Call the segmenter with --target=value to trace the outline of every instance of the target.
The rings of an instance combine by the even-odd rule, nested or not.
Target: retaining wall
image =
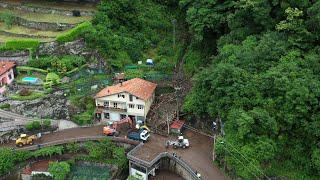
[[[1,30],[0,31],[0,35],[10,36],[17,37],[33,38],[55,38],[54,36],[50,36],[36,35],[22,34],[12,33]]]
[[[72,11],[70,10],[55,9],[49,8],[39,7],[35,7],[23,5],[15,5],[3,2],[0,2],[0,7],[8,9],[12,9],[26,11],[39,13],[54,14],[65,15],[69,16],[73,16]],[[94,12],[90,11],[84,11],[80,10],[81,17],[82,16],[93,16],[94,14]]]
[[[14,24],[15,24],[26,27],[33,29],[41,30],[58,31],[62,31],[73,28],[74,27],[78,25],[78,24],[59,23],[41,22],[30,21],[19,17],[15,17],[13,25]]]
[[[29,59],[29,52],[27,51],[25,51],[11,52],[8,51],[4,53],[0,53],[0,61],[14,61],[19,65],[26,65],[28,63]]]

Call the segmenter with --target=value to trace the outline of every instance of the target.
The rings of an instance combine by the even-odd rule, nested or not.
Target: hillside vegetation
[[[296,0],[283,0],[279,1],[261,0],[244,0],[236,1],[232,0],[218,1],[179,0],[179,5],[186,14],[186,19],[189,25],[189,29],[194,38],[187,56],[185,69],[193,76],[193,89],[184,105],[184,110],[192,113],[196,118],[205,120],[220,117],[225,124],[225,136],[219,139],[216,148],[218,160],[221,164],[225,164],[232,173],[245,179],[263,178],[265,176],[287,177],[291,179],[317,179],[320,175],[320,113],[319,109],[320,99],[320,78],[319,74],[320,52],[319,40],[320,36],[320,1]]]

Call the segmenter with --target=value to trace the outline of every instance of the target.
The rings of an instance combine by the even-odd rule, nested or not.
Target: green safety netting
[[[76,180],[84,180],[82,179],[91,180],[103,180],[108,179],[112,177],[112,171],[110,167],[108,166],[103,166],[85,165],[77,165],[75,166],[71,166],[71,171],[69,175],[69,179]]]
[[[173,78],[173,74],[146,74],[145,78],[147,79],[145,80],[171,80]]]

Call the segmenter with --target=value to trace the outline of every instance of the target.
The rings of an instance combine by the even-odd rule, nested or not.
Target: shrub
[[[67,174],[70,172],[70,166],[67,162],[61,161],[63,162],[50,162],[49,165],[48,171],[53,175],[56,180],[63,180],[65,179]]]
[[[45,96],[43,92],[30,91],[31,94],[27,96],[20,96],[19,94],[10,96],[11,99],[13,100],[17,100],[21,101],[26,100],[31,100],[44,97]]]
[[[27,89],[22,89],[19,91],[19,95],[22,96],[27,96],[31,95],[31,91],[30,91]]]
[[[49,120],[45,120],[44,122],[43,120],[43,125],[46,127],[50,127],[51,123],[51,121]]]
[[[60,155],[62,154],[64,149],[63,146],[53,146],[51,147],[47,147],[37,150],[33,152],[32,151],[32,156],[34,156],[36,158],[41,156],[45,157],[48,156],[50,157],[55,154]]]
[[[76,162],[74,158],[67,160],[67,163],[71,165],[72,166],[73,166],[77,163]]]
[[[6,10],[4,12],[0,14],[0,21],[2,21],[6,24],[7,28],[11,28],[13,24],[14,18],[13,14],[10,12],[12,11]]]
[[[34,121],[32,122],[33,124],[33,128],[35,129],[39,129],[41,125],[39,121]]]
[[[26,150],[21,150],[17,151],[14,151],[15,159],[16,162],[21,162],[25,161],[31,157],[31,155],[30,151]]]
[[[0,105],[0,109],[5,109],[10,108],[10,104],[3,104],[5,105]]]
[[[11,170],[14,166],[15,165],[14,162],[14,158],[15,160],[13,152],[8,148],[1,148],[0,151],[1,152],[0,155],[0,174],[2,174],[6,173]]]
[[[129,69],[125,71],[125,75],[126,79],[130,80],[128,79],[139,78],[143,78],[145,75],[144,71],[140,69]]]
[[[41,57],[43,58],[34,59],[30,59],[28,65],[35,68],[39,68],[46,69],[50,67],[51,65],[52,57]]]
[[[78,25],[78,26],[74,28],[69,31],[58,36],[56,37],[57,41],[62,43],[65,42],[69,42],[74,40],[82,34],[83,30],[84,30],[91,27],[91,23],[89,22],[85,22]]]
[[[79,143],[73,142],[71,143],[66,144],[66,148],[68,152],[72,153],[76,153],[80,151],[80,147]]]
[[[27,123],[26,122],[25,128],[30,131],[33,130],[33,123],[31,122]]]
[[[41,69],[32,67],[24,66],[18,66],[17,69],[19,72],[24,71],[26,71],[30,76],[31,72],[32,71],[36,71],[42,73],[46,73],[49,71]]]
[[[0,49],[3,50],[22,50],[30,48],[33,49],[37,49],[40,45],[39,41],[38,40],[28,39],[22,39],[18,40],[8,40],[4,45],[0,46]]]

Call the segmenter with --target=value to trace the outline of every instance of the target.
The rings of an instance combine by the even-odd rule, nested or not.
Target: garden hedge
[[[16,67],[19,73],[22,71],[25,71],[29,74],[31,74],[32,71],[36,71],[42,73],[48,73],[48,71],[46,70],[41,69],[27,66],[18,66]]]
[[[35,49],[36,49],[40,46],[40,42],[37,40],[33,39],[29,39],[23,40],[25,39],[21,39],[19,40],[8,40],[5,44],[0,46],[0,50],[22,50],[30,48],[34,50]]]
[[[77,26],[69,31],[58,36],[57,36],[56,40],[59,42],[63,43],[65,42],[69,42],[74,40],[81,35],[81,32],[85,29],[91,27],[91,23],[89,22],[86,22],[82,23]]]

